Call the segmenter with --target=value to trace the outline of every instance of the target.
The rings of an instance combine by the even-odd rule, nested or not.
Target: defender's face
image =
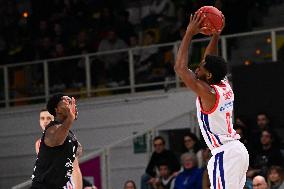
[[[44,111],[40,112],[40,120],[39,118],[40,125],[42,129],[43,130],[44,130],[46,126],[51,122],[49,121],[53,121],[54,120],[54,116],[52,115],[47,111]]]

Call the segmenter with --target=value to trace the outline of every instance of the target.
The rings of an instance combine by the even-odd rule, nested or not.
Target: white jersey
[[[206,143],[210,150],[212,150],[230,141],[240,139],[240,137],[233,128],[232,118],[234,98],[234,95],[230,85],[227,81],[222,81],[220,85],[210,85],[215,90],[216,94],[216,101],[214,106],[212,110],[207,112],[203,110],[198,96],[196,102],[197,112],[197,116],[200,128],[204,139]]]

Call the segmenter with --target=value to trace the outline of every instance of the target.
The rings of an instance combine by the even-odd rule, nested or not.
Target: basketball
[[[224,25],[224,17],[221,11],[216,8],[217,7],[209,6],[204,6],[199,9],[198,9],[196,13],[202,12],[201,15],[202,16],[204,16],[205,14],[206,17],[202,23],[201,22],[201,27],[204,27],[208,28],[204,31],[202,33],[206,35],[212,35],[212,33],[215,29],[217,31],[222,30],[222,29]]]

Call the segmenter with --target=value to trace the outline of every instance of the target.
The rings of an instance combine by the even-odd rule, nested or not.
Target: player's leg
[[[225,187],[222,188],[237,189],[243,189],[246,179],[246,172],[248,168],[248,154],[244,146],[238,141],[236,141],[231,144],[228,148],[224,150],[223,159],[224,177],[224,181]]]
[[[210,182],[210,189],[214,189],[213,184],[213,176],[214,162],[215,156],[213,155],[208,162],[207,166],[208,174]]]
[[[236,141],[231,143],[224,146],[223,151],[219,151],[219,152],[214,154],[209,161],[207,166],[211,187],[211,189],[242,189],[245,183],[246,177],[246,173],[248,166],[248,154],[244,146],[238,141]]]

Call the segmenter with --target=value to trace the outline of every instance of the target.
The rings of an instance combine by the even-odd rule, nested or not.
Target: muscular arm
[[[63,101],[65,104],[64,108],[66,112],[66,118],[63,122],[62,124],[59,124],[49,128],[46,132],[46,137],[45,135],[44,141],[46,145],[51,147],[58,146],[63,144],[67,136],[68,136],[69,130],[71,127],[73,122],[74,122],[76,115],[76,109],[75,100],[73,97],[69,105],[69,103],[67,100],[63,99]]]
[[[219,34],[215,33],[215,35],[214,33],[207,47],[206,48],[203,58],[206,59],[204,58],[208,55],[213,55],[217,56],[218,54],[218,48]]]
[[[40,143],[41,139],[38,139],[35,144],[35,149],[37,155],[39,153]]]
[[[190,23],[188,27],[184,37],[179,48],[176,60],[175,66],[175,70],[178,75],[188,88],[191,88],[197,95],[202,97],[207,96],[210,92],[210,86],[204,82],[197,79],[192,71],[188,69],[188,51],[192,38],[195,34],[199,33],[200,29],[199,27],[201,22],[202,22],[202,18],[201,18],[196,15],[193,18],[191,17]]]
[[[51,147],[58,146],[63,144],[67,136],[68,136],[69,130],[71,127],[74,120],[70,117],[68,116],[66,120],[61,124],[59,124],[49,128],[46,132],[46,137],[45,135],[44,141],[46,145]]]
[[[82,174],[80,170],[78,158],[76,157],[73,164],[73,170],[72,177],[74,180],[75,188],[78,189],[76,188],[80,189],[83,188],[82,178]]]

